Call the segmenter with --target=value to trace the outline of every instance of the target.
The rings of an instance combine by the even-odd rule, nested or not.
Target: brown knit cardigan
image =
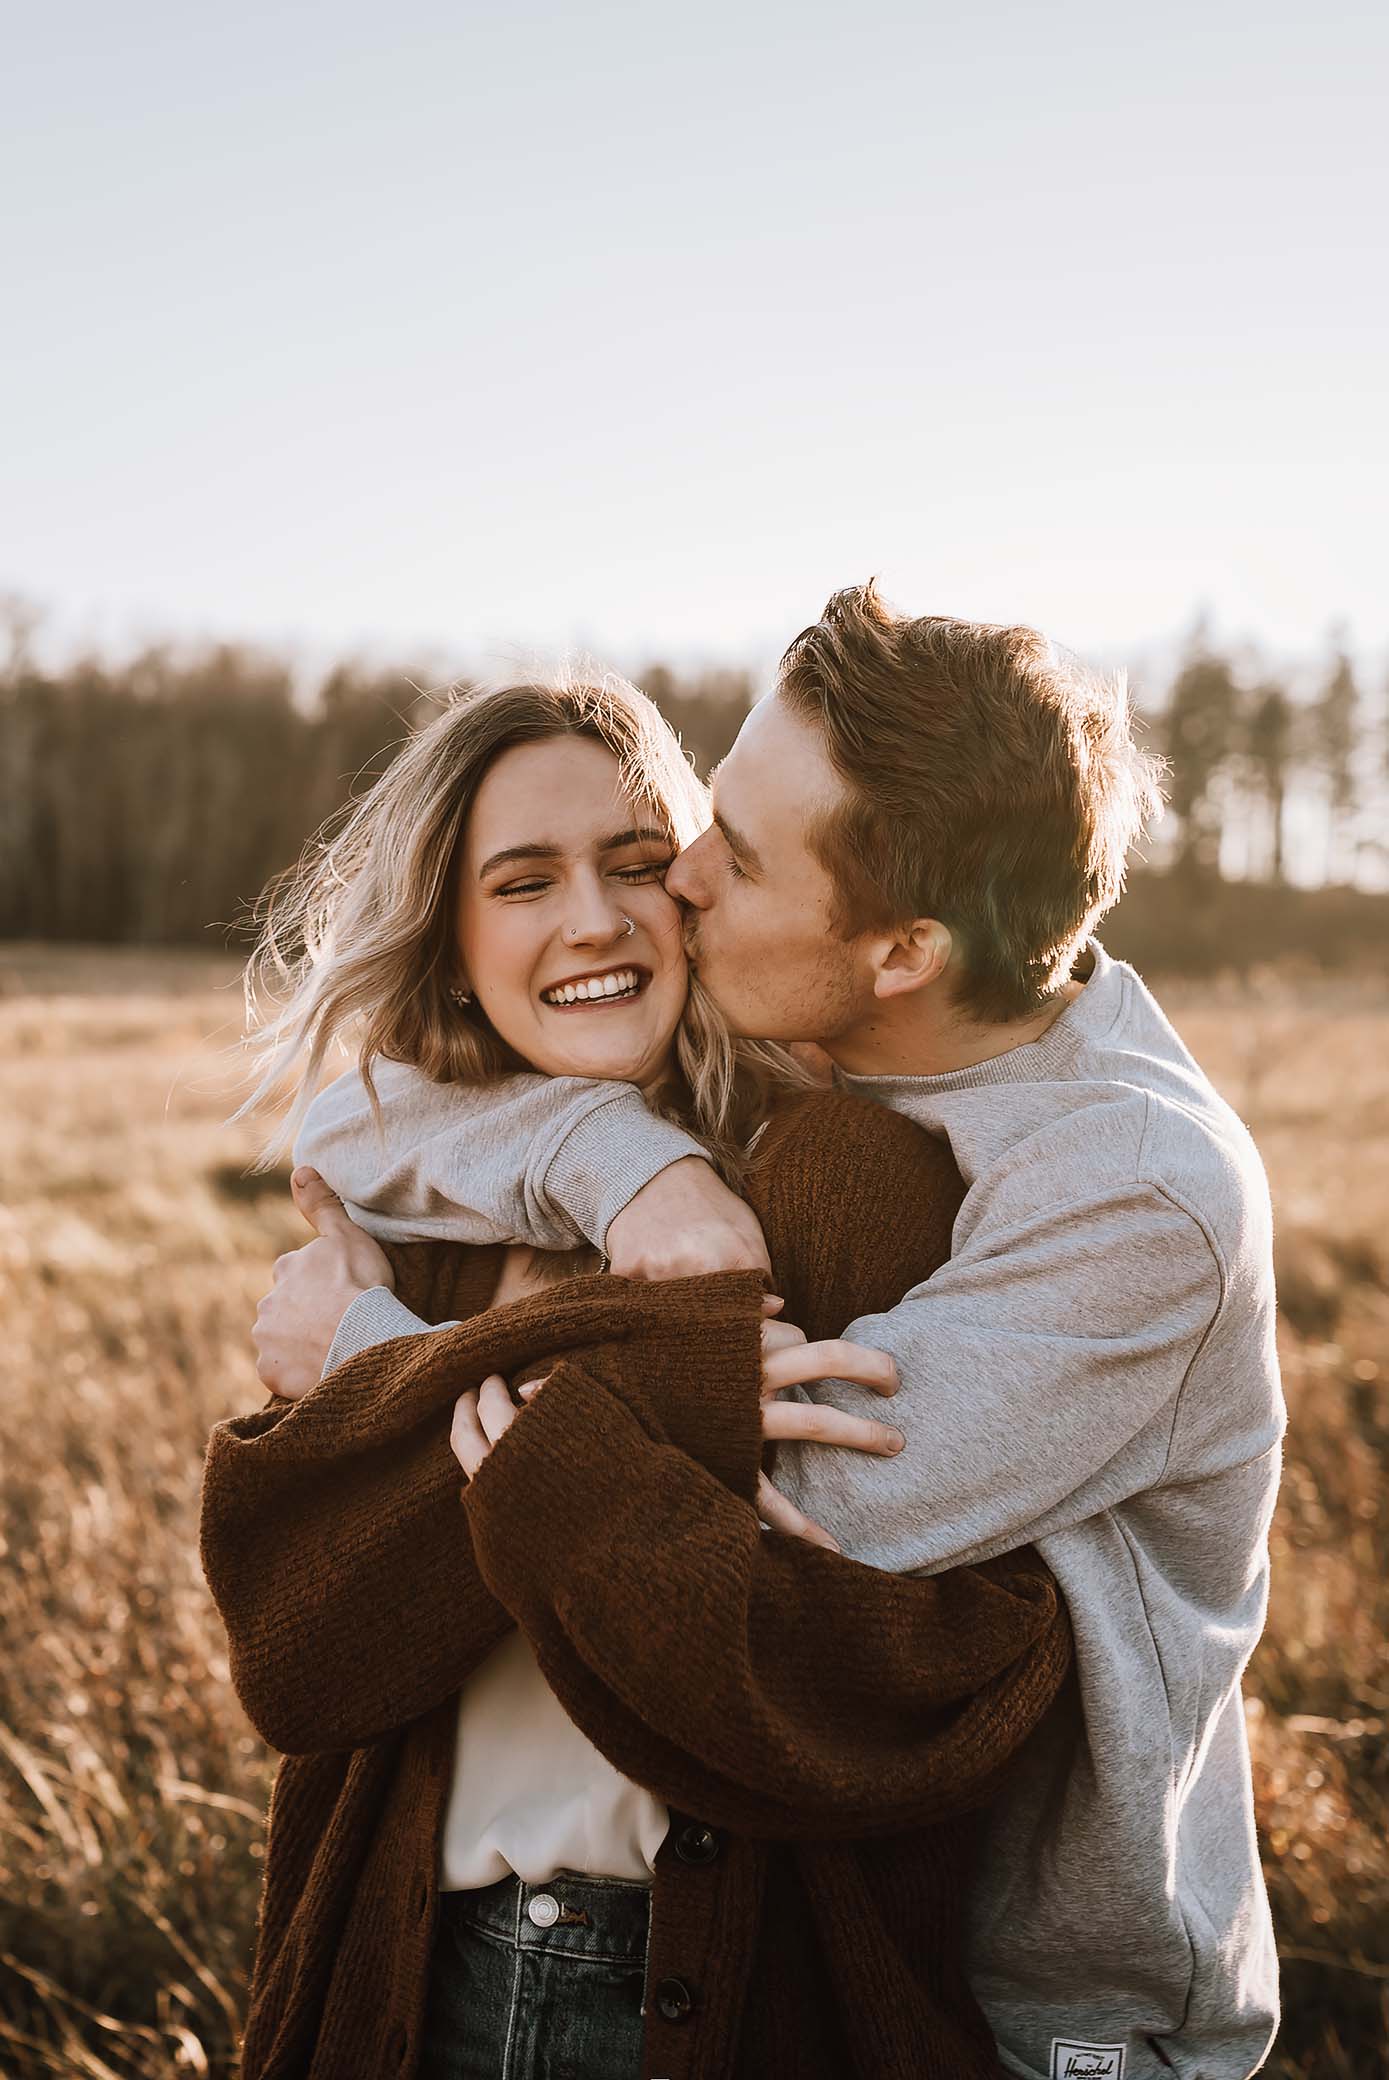
[[[961,1968],[973,1814],[1059,1690],[1070,1659],[1069,1628],[1051,1575],[1030,1550],[930,1577],[898,1577],[760,1526],[753,1504],[760,1463],[760,1276],[743,1272],[650,1285],[590,1276],[488,1312],[502,1251],[419,1243],[391,1252],[401,1296],[425,1317],[463,1326],[363,1351],[301,1400],[219,1425],[209,1444],[203,1513],[203,1562],[228,1632],[234,1681],[254,1726],[285,1755],[274,1788],[243,2068],[245,2080],[378,2080],[415,2072],[437,1898],[438,1839],[453,1767],[459,1689],[514,1622],[570,1717],[618,1769],[668,1803],[673,1824],[655,1862],[642,2080],[994,2080],[1001,2069]],[[961,1186],[947,1151],[900,1116],[842,1095],[815,1095],[774,1118],[746,1193],[762,1219],[787,1317],[815,1338],[889,1306],[944,1259]],[[454,1398],[492,1371],[524,1368],[551,1375],[466,1486],[446,1440]],[[906,1425],[931,1423],[930,1406],[901,1392],[883,1411]]]

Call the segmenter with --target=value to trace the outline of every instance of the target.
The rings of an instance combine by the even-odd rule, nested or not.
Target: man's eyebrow
[[[730,850],[739,862],[756,872],[762,870],[762,862],[753,845],[733,827],[716,808],[712,813],[714,823],[723,836]]]
[[[545,841],[536,841],[503,849],[489,856],[478,869],[479,878],[484,878],[498,867],[519,860],[557,859],[563,856],[563,848]],[[600,852],[615,851],[635,843],[652,841],[667,845],[671,843],[669,831],[652,826],[629,828],[604,838],[599,845]]]

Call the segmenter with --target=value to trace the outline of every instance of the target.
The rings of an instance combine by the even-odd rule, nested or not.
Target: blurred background
[[[245,1988],[271,1761],[239,1712],[196,1556],[197,1489],[207,1427],[258,1400],[247,1331],[275,1253],[303,1239],[281,1175],[247,1176],[252,1140],[232,1129],[245,914],[264,884],[383,764],[444,688],[587,655],[639,679],[706,770],[830,590],[872,575],[903,609],[1035,623],[1097,664],[1128,667],[1151,744],[1171,759],[1170,803],[1103,938],[1138,967],[1261,1144],[1274,1190],[1290,1430],[1269,1629],[1247,1683],[1262,1842],[1285,1965],[1286,2021],[1269,2069],[1287,2080],[1389,2073],[1389,1537],[1382,1461],[1389,1436],[1389,608],[1386,599],[1386,14],[1356,4],[1100,7],[745,4],[240,7],[57,0],[10,23],[0,96],[6,322],[0,330],[0,1377],[0,2074],[227,2075]]]

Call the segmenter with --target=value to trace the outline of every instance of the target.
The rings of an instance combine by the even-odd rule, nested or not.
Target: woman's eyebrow
[[[647,826],[627,829],[604,840],[599,849],[603,851],[615,850],[635,843],[652,841],[667,845],[672,842],[669,830]]]
[[[483,878],[499,866],[523,859],[554,859],[562,856],[561,847],[541,842],[533,842],[500,850],[487,858],[478,869],[479,878]]]
[[[563,848],[552,843],[536,841],[500,850],[489,856],[479,868],[479,878],[484,878],[498,867],[519,860],[563,858]],[[617,850],[635,843],[653,841],[668,845],[671,841],[669,832],[656,827],[633,827],[601,839],[598,849],[602,852]]]

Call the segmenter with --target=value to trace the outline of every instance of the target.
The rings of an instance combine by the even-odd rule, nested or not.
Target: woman
[[[627,2073],[688,2071],[997,2071],[960,1968],[961,1813],[978,1803],[1056,1690],[1066,1661],[1065,1627],[1046,1573],[1026,1555],[929,1581],[899,1581],[756,1529],[763,1438],[809,1434],[881,1449],[882,1426],[774,1399],[777,1386],[827,1373],[876,1381],[875,1354],[770,1343],[759,1281],[747,1274],[641,1289],[590,1277],[556,1288],[567,1264],[436,1241],[394,1259],[417,1313],[463,1326],[357,1355],[302,1401],[220,1429],[209,1456],[204,1548],[251,1717],[290,1754],[277,1781],[246,2057],[247,2075],[367,2071]],[[698,785],[648,702],[614,688],[515,688],[452,709],[406,749],[296,900],[306,956],[268,1040],[267,1088],[302,1054],[301,1116],[332,1040],[355,1021],[361,1074],[318,1101],[314,1159],[374,1210],[370,1222],[395,1237],[467,1232],[431,1174],[448,1083],[503,1069],[627,1080],[699,1131],[733,1175],[778,1078],[783,1095],[747,1184],[797,1316],[821,1333],[897,1295],[942,1257],[959,1188],[937,1149],[900,1120],[844,1099],[786,1098],[791,1067],[768,1049],[734,1048],[688,980],[661,868],[701,819]],[[907,1248],[884,1213],[890,1180],[937,1205]],[[874,1911],[910,1900],[911,1935],[883,1926],[844,1982]],[[699,1935],[688,1879],[701,1858],[723,1864]],[[454,1407],[468,1485],[461,1522],[445,1436]],[[521,1416],[500,1372],[552,1374]],[[698,1980],[660,1968],[696,1955]]]

